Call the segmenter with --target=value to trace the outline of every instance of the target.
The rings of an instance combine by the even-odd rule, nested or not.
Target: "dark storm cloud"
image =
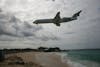
[[[16,40],[16,37],[14,37],[7,35],[0,35],[0,41],[12,41]]]
[[[2,12],[2,9],[0,7],[0,12]]]
[[[1,11],[0,14],[0,41],[12,41],[17,39],[15,38],[19,38],[23,37],[27,38],[28,37],[32,37],[31,40],[35,40],[33,39],[38,40],[45,41],[52,40],[56,40],[59,38],[54,35],[51,34],[53,33],[49,34],[53,36],[50,36],[44,33],[45,34],[41,34],[44,36],[39,36],[37,35],[38,31],[42,30],[43,28],[43,27],[38,25],[38,26],[33,24],[29,24],[31,23],[25,21],[23,22],[14,16],[14,15],[6,13]]]
[[[33,36],[34,32],[35,32],[42,29],[42,27],[40,26],[34,26],[30,24],[27,22],[23,22],[18,19],[14,16],[3,12],[0,12],[0,35],[4,35],[17,36],[26,36],[24,37],[29,36]]]
[[[57,40],[57,42],[60,38],[56,36],[51,34],[50,36],[46,35],[38,36],[36,36],[36,39],[39,39],[43,41],[53,40]]]
[[[76,32],[67,32],[64,34],[74,34]]]

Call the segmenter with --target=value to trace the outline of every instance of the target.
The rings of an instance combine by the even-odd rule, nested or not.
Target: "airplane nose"
[[[35,21],[32,23],[37,24],[39,24]]]
[[[32,22],[35,23],[36,25],[36,22]]]

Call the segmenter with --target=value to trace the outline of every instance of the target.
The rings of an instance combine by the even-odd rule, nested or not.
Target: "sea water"
[[[62,52],[61,54],[62,58],[62,62],[67,62],[65,63],[69,64],[70,67],[100,67],[100,50],[94,49],[92,50],[71,50],[67,52]]]

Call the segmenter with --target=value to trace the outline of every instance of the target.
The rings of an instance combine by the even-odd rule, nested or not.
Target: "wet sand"
[[[61,56],[56,54],[56,52],[51,53],[39,52],[26,52],[22,53],[18,53],[10,54],[6,55],[6,58],[4,62],[0,63],[0,67],[69,67],[67,63],[62,62]]]

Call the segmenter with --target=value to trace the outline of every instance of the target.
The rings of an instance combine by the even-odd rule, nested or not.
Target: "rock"
[[[4,52],[3,50],[0,50],[0,62],[4,61],[5,57]]]

